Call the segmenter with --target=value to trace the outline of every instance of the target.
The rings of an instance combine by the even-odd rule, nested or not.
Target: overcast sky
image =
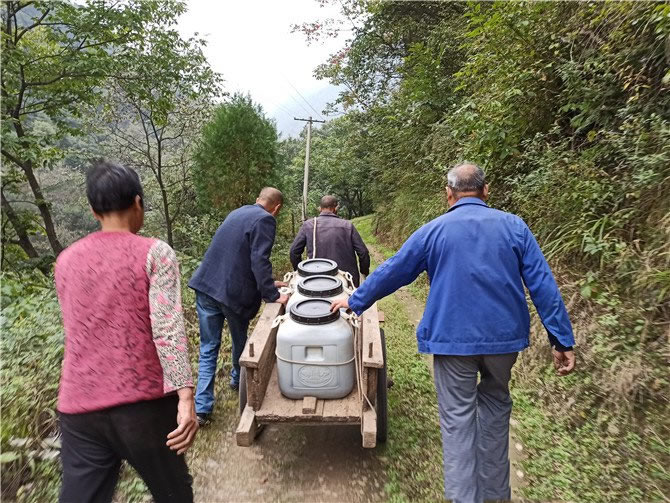
[[[254,100],[262,105],[267,115],[277,120],[278,128],[283,135],[295,135],[304,125],[293,120],[293,116],[321,118],[309,105],[321,114],[325,104],[336,97],[338,91],[326,81],[320,81],[313,77],[313,70],[343,45],[344,40],[330,40],[324,44],[307,45],[304,36],[299,32],[291,33],[291,25],[326,17],[338,16],[338,12],[330,7],[321,8],[315,0],[188,0],[188,12],[180,19],[180,30],[185,37],[197,32],[209,41],[205,53],[212,67],[224,76],[226,91],[232,93],[236,91],[249,92]]]

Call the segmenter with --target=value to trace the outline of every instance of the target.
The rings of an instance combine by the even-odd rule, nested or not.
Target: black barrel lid
[[[339,309],[334,312],[330,311],[331,302],[325,299],[308,299],[296,303],[291,306],[290,311],[291,319],[301,324],[316,325],[322,325],[330,323],[339,319],[340,315]]]
[[[330,297],[335,296],[343,292],[343,288],[342,281],[338,278],[334,276],[322,275],[318,275],[314,276],[310,276],[299,281],[297,287],[298,292],[309,297]]]
[[[303,261],[298,264],[298,274],[303,277],[318,275],[323,275],[336,276],[338,272],[338,267],[336,262],[332,260],[323,258],[316,258],[312,259],[308,259]]]

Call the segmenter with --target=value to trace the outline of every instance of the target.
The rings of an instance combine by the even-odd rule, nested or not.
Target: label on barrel
[[[299,368],[297,372],[298,379],[303,386],[310,387],[325,387],[331,385],[331,384],[335,377],[335,371],[334,367],[306,365]]]

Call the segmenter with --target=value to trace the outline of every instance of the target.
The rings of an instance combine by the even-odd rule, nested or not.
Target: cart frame
[[[356,340],[361,370],[361,390],[367,398],[360,396],[357,385],[346,398],[325,400],[309,397],[297,400],[284,397],[279,390],[276,366],[276,338],[278,327],[272,325],[276,317],[284,313],[285,306],[278,303],[267,303],[264,308],[256,325],[244,348],[240,361],[242,372],[240,383],[240,420],[236,432],[236,441],[239,446],[251,446],[261,425],[277,423],[289,424],[334,425],[361,424],[362,447],[374,448],[378,441],[385,442],[387,432],[387,413],[386,358],[384,334],[380,327],[380,316],[376,303],[361,316]]]

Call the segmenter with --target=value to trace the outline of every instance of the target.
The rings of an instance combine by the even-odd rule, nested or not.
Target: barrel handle
[[[288,316],[288,314],[283,314],[285,315],[278,315],[273,321],[271,327],[273,329],[277,327],[284,321],[285,321]]]

